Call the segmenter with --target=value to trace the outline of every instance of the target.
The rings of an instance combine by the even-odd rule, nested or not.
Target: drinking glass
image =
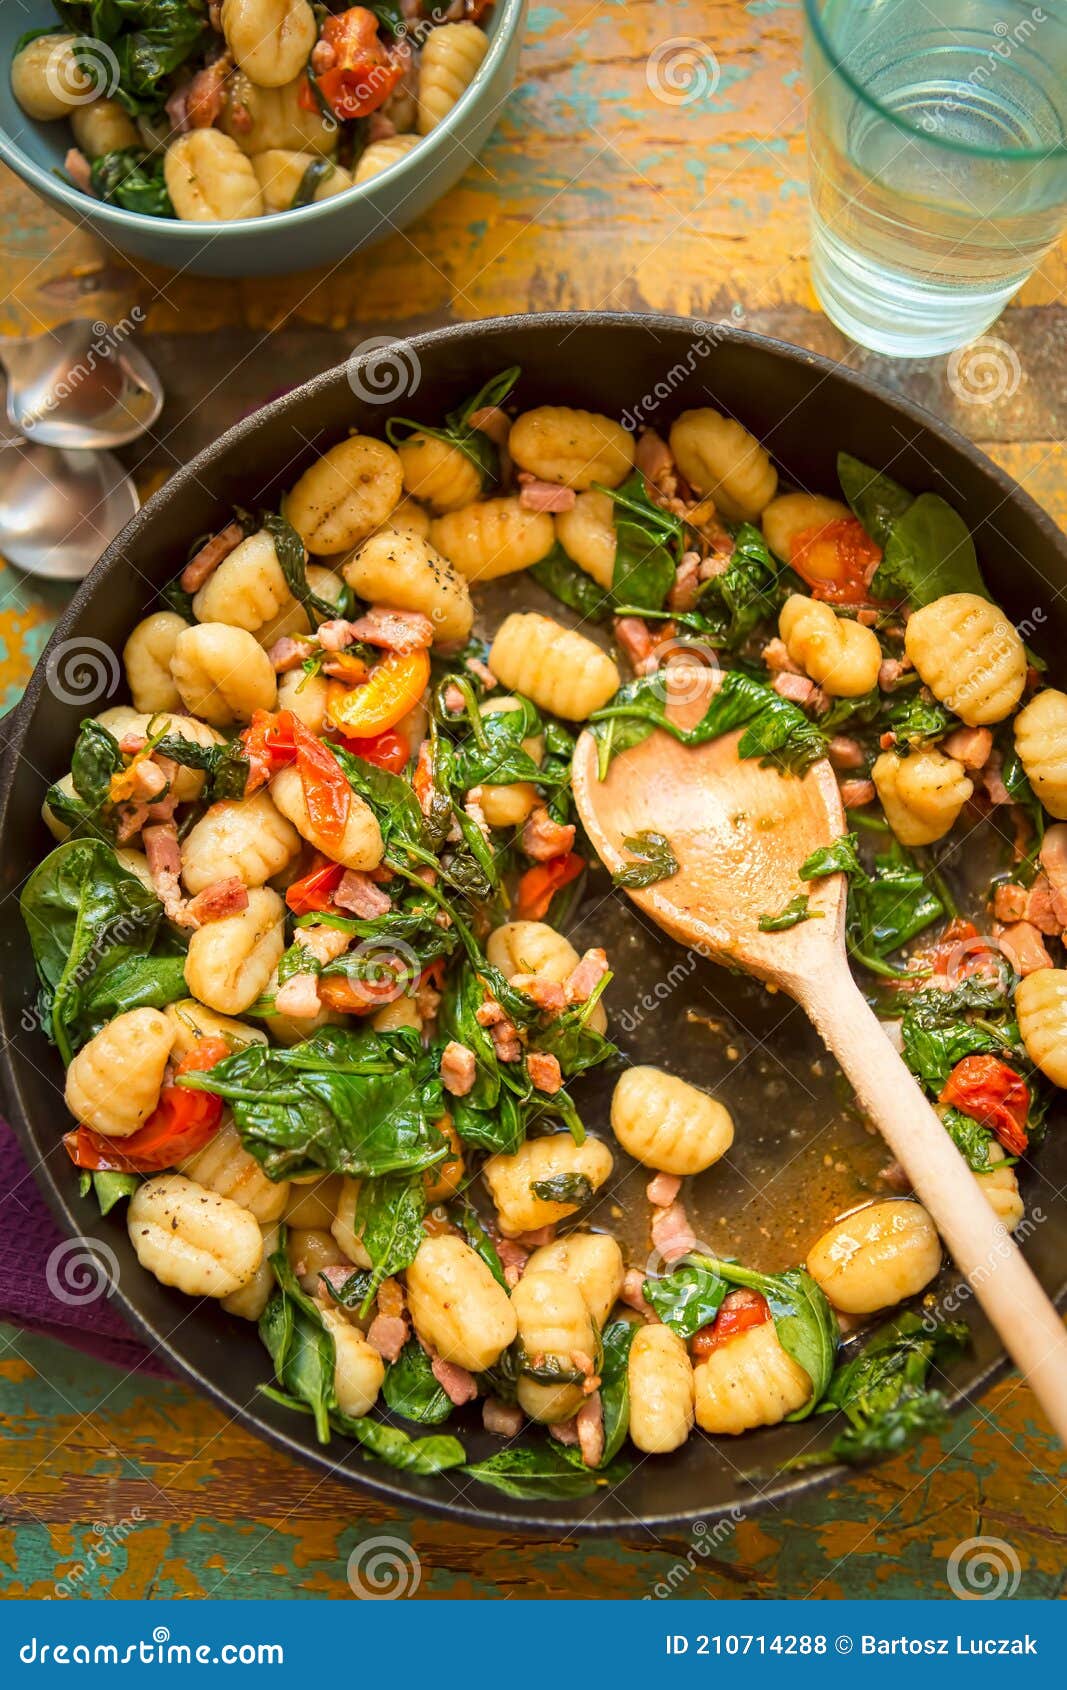
[[[1067,222],[1067,11],[1062,0],[1045,0],[1044,6],[1007,0],[806,0],[813,282],[825,313],[852,339],[879,352],[901,356],[931,356],[957,348],[982,334],[1055,243]]]

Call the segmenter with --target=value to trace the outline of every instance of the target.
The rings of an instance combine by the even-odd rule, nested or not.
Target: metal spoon
[[[128,340],[128,325],[111,326],[98,320],[78,319],[36,336],[0,340],[0,362],[7,374],[6,415],[14,428],[39,444],[67,449],[107,448],[129,443],[145,433],[160,415],[164,395],[158,375],[146,357]]]
[[[86,575],[107,546],[140,507],[136,488],[118,460],[108,452],[74,452],[27,441],[0,441],[0,551],[7,560],[32,575],[76,581]]]

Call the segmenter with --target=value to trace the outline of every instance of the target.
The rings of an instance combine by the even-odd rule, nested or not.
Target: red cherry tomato
[[[314,866],[306,875],[291,884],[286,891],[285,900],[288,907],[294,914],[300,915],[328,911],[334,908],[332,894],[340,884],[345,871],[342,865],[333,862],[321,854],[317,854]]]
[[[527,920],[542,920],[546,914],[557,891],[578,877],[586,865],[584,860],[575,852],[569,852],[532,867],[521,875],[517,888],[515,918]]]
[[[811,588],[814,598],[842,604],[859,604],[869,601],[869,581],[882,557],[881,550],[869,536],[856,518],[850,516],[806,530],[795,537],[790,548],[790,565]]]
[[[408,741],[404,735],[395,729],[389,729],[370,738],[354,738],[340,733],[336,737],[343,748],[351,754],[391,773],[400,773],[406,768],[410,753]]]
[[[724,1300],[714,1321],[695,1334],[691,1342],[691,1352],[694,1360],[703,1360],[724,1343],[746,1331],[761,1325],[772,1317],[769,1307],[763,1295],[746,1288],[731,1291]]]
[[[954,1066],[938,1101],[954,1106],[992,1131],[1009,1155],[1023,1155],[1028,1147],[1027,1119],[1030,1102],[1029,1087],[1019,1074],[995,1056],[981,1053],[966,1056]]]
[[[162,1088],[156,1108],[136,1132],[124,1138],[112,1138],[96,1132],[84,1124],[64,1136],[64,1144],[73,1162],[83,1170],[151,1173],[175,1166],[204,1147],[216,1135],[223,1112],[223,1100],[215,1094],[168,1084]],[[175,1075],[209,1069],[232,1053],[229,1046],[222,1038],[206,1037],[178,1064]]]

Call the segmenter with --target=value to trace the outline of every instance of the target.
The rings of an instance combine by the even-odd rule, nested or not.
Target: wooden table
[[[808,281],[798,5],[792,0],[601,0],[601,4],[532,7],[518,88],[484,157],[446,200],[412,229],[334,269],[258,283],[216,282],[138,269],[60,221],[8,175],[0,183],[0,243],[9,277],[0,330],[18,334],[77,315],[120,320],[137,307],[170,398],[154,440],[128,456],[148,492],[180,461],[259,401],[332,363],[374,333],[400,335],[453,320],[531,309],[658,309],[732,321],[827,353],[915,396],[976,440],[1062,521],[1067,519],[1064,252],[1050,259],[994,331],[992,389],[975,363],[890,364],[851,348],[817,312]],[[122,1376],[50,1341],[0,1330],[0,1556],[5,1594],[59,1595],[347,1596],[346,1559],[360,1540],[385,1533],[411,1542],[422,1562],[421,1596],[947,1596],[946,1557],[976,1535],[1007,1540],[1023,1568],[1019,1595],[1056,1596],[1064,1584],[1067,1500],[1053,1476],[1062,1467],[1030,1394],[1012,1377],[937,1440],[794,1509],[744,1521],[725,1542],[636,1531],[628,1540],[530,1543],[384,1509],[266,1449],[181,1385]],[[0,573],[0,692],[16,700],[67,594]],[[657,102],[646,84],[647,57],[665,37],[696,36],[713,46],[721,72],[715,97],[683,106]]]

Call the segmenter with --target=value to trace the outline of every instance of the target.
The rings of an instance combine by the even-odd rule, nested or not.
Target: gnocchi
[[[182,710],[182,701],[171,671],[171,665],[177,639],[190,625],[183,617],[171,611],[160,611],[148,616],[137,625],[124,646],[123,658],[127,682],[135,710],[151,716],[159,712],[177,712]]]
[[[616,1240],[607,1234],[572,1232],[562,1238],[540,1247],[532,1253],[526,1265],[525,1277],[545,1271],[561,1274],[579,1288],[597,1330],[604,1326],[621,1292],[624,1278],[624,1264],[621,1250]]]
[[[1067,1088],[1067,970],[1058,968],[1039,968],[1019,981],[1014,998],[1020,1034],[1030,1058],[1055,1085]]]
[[[791,563],[797,541],[833,524],[848,520],[850,513],[848,506],[838,500],[804,492],[791,492],[776,496],[763,509],[760,520],[764,536],[772,551],[786,563]]]
[[[582,1178],[595,1193],[612,1172],[613,1160],[612,1153],[603,1141],[589,1137],[578,1146],[569,1133],[558,1133],[543,1138],[529,1139],[513,1154],[494,1154],[484,1165],[482,1174],[497,1212],[498,1225],[506,1238],[557,1223],[578,1210],[579,1202],[557,1201],[537,1195],[534,1185],[566,1175]]]
[[[563,485],[584,493],[596,484],[613,488],[619,486],[632,470],[635,457],[634,439],[620,424],[599,413],[565,407],[544,406],[519,415],[511,429],[508,444],[510,454],[519,467],[540,480]]]
[[[418,88],[418,127],[420,135],[426,135],[446,118],[476,76],[488,49],[488,38],[475,23],[463,21],[445,24],[429,33],[425,41],[420,60]]]
[[[544,922],[521,920],[502,924],[490,933],[487,943],[487,957],[510,980],[525,974],[538,976],[553,984],[562,985],[578,966],[580,959],[577,951],[565,936]],[[607,1028],[606,1012],[602,997],[594,1007],[589,1019],[590,1027],[603,1034]]]
[[[934,748],[901,758],[894,752],[885,752],[876,759],[872,769],[872,778],[887,819],[896,838],[905,846],[919,846],[933,843],[949,833],[973,791],[973,784],[960,762]]]
[[[860,697],[876,686],[882,659],[881,647],[874,631],[849,618],[837,615],[829,605],[800,594],[792,594],[779,613],[779,630],[790,657],[831,697]]]
[[[174,1038],[172,1026],[165,1015],[153,1008],[137,1008],[115,1017],[75,1055],[67,1071],[65,1097],[68,1108],[78,1121],[107,1137],[124,1138],[136,1132],[156,1108]]]
[[[397,452],[401,463],[405,492],[413,499],[428,504],[438,515],[464,508],[479,498],[482,491],[482,475],[474,460],[457,446],[436,436],[416,432],[398,445]]]
[[[292,209],[311,184],[308,202],[317,204],[353,186],[353,179],[348,170],[333,161],[305,151],[275,148],[253,155],[251,161],[267,213]]]
[[[369,181],[405,158],[418,144],[418,136],[410,134],[399,134],[370,143],[360,156],[355,168],[354,181],[359,184]]]
[[[666,1454],[685,1443],[693,1426],[695,1409],[694,1372],[683,1340],[670,1328],[660,1323],[640,1327],[633,1335],[628,1359],[628,1380],[630,1399],[630,1437],[637,1448],[647,1454]]]
[[[917,1201],[891,1200],[870,1205],[836,1222],[809,1251],[806,1267],[833,1305],[847,1314],[867,1314],[917,1295],[936,1275],[941,1263],[941,1244],[928,1212]]]
[[[478,1374],[493,1366],[518,1333],[514,1305],[480,1256],[458,1236],[449,1234],[425,1237],[406,1275],[409,1311],[418,1337],[444,1360]]]
[[[1054,688],[1044,688],[1016,716],[1014,724],[1015,747],[1034,792],[1046,810],[1058,820],[1067,819],[1067,694]]]
[[[384,850],[380,827],[371,808],[354,793],[350,797],[343,835],[339,843],[325,837],[310,812],[300,775],[295,768],[282,769],[271,782],[271,797],[276,808],[292,825],[300,836],[334,860],[349,868],[366,871],[378,866]]]
[[[611,1128],[623,1149],[648,1168],[686,1177],[703,1171],[721,1159],[734,1141],[734,1122],[725,1106],[704,1092],[662,1069],[637,1065],[627,1070],[616,1084],[611,1103]]]
[[[525,1272],[512,1292],[511,1303],[517,1324],[519,1343],[517,1401],[529,1418],[550,1424],[571,1418],[583,1404],[586,1384],[595,1373],[596,1336],[588,1306],[578,1285],[565,1273],[543,1268],[535,1273]]]
[[[536,613],[513,613],[504,620],[493,641],[489,656],[489,668],[509,690],[526,694],[542,709],[572,721],[583,719],[605,704],[620,687],[620,674],[614,661],[588,638]]]
[[[128,1233],[140,1264],[165,1285],[172,1286],[193,1297],[227,1298],[253,1280],[263,1256],[263,1233],[250,1211],[180,1174],[172,1173],[145,1180],[131,1196],[128,1212]]]
[[[915,611],[906,624],[905,641],[907,656],[934,695],[970,727],[999,722],[1012,712],[1022,696],[1026,680],[1027,661],[1023,642],[1004,612],[989,601],[972,593],[948,594]]]
[[[377,1400],[385,1375],[385,1362],[359,1329],[346,1320],[340,1311],[322,1307],[322,1321],[333,1339],[335,1348],[334,1389],[338,1407],[343,1414],[359,1419],[368,1414]]]
[[[268,1179],[255,1159],[243,1147],[239,1133],[232,1120],[226,1121],[211,1141],[181,1163],[179,1171],[205,1189],[230,1200],[249,1212],[262,1226],[277,1221],[284,1211],[289,1192],[288,1181],[275,1182]]]
[[[372,437],[355,434],[331,448],[310,466],[291,489],[285,501],[285,515],[302,539],[308,551],[316,555],[336,554],[358,545],[387,519],[401,498],[403,484],[400,460],[391,446]]]
[[[220,19],[226,42],[236,62],[258,87],[278,87],[290,82],[303,72],[318,35],[317,22],[309,0],[222,0]]]
[[[209,622],[185,629],[176,638],[170,669],[185,709],[218,728],[249,721],[257,710],[270,710],[276,705],[277,689],[273,668],[266,653],[248,631],[219,622]]]
[[[259,887],[285,869],[300,849],[300,836],[294,826],[278,811],[268,793],[263,790],[244,800],[224,800],[213,804],[187,834],[181,848],[183,881],[190,893],[196,894],[216,882],[236,875],[247,887]]]
[[[219,130],[210,128],[194,130],[181,136],[168,147],[164,161],[164,175],[167,191],[176,216],[182,221],[221,222],[262,216],[265,208],[262,194],[252,164],[234,140]]]
[[[560,512],[556,518],[556,532],[560,543],[569,557],[605,591],[612,586],[617,549],[613,502],[608,494],[594,490],[579,493],[571,510]]]
[[[774,497],[779,479],[767,452],[740,422],[708,407],[683,412],[670,428],[670,447],[683,477],[698,494],[711,496],[720,514],[730,522],[755,522]]]
[[[545,512],[530,512],[523,509],[517,497],[510,496],[479,501],[436,519],[431,526],[431,539],[434,546],[467,581],[486,582],[528,568],[548,555],[556,542],[553,518]]]
[[[193,996],[209,1007],[227,1016],[239,1016],[253,1004],[266,987],[285,949],[284,924],[284,905],[276,893],[266,886],[249,889],[247,908],[197,929],[191,936],[184,971],[186,985]]]
[[[812,1383],[806,1371],[781,1347],[773,1320],[769,1319],[731,1338],[694,1366],[695,1421],[703,1431],[716,1435],[738,1435],[757,1427],[775,1425],[805,1406],[812,1396]]]
[[[378,534],[367,540],[343,567],[344,579],[361,597],[403,610],[419,612],[428,617],[433,626],[435,643],[445,643],[466,639],[473,625],[474,609],[467,583],[430,544],[413,533],[393,533]]]

